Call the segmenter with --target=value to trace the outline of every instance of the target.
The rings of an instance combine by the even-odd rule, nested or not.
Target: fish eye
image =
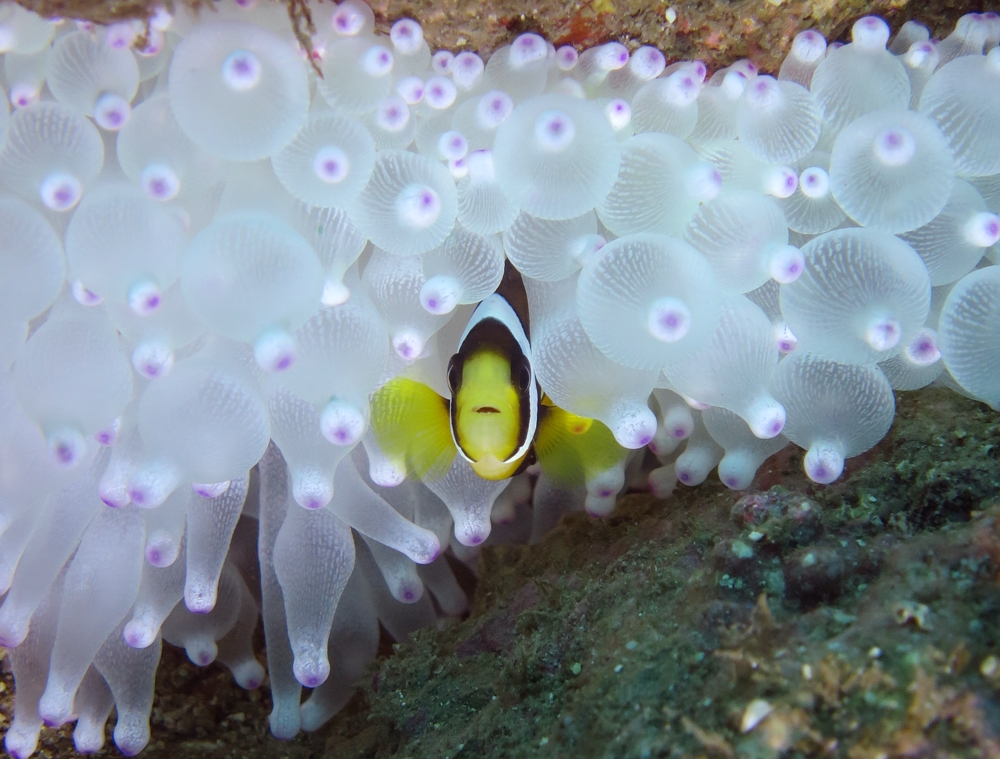
[[[531,378],[530,369],[526,361],[521,360],[517,369],[516,380],[517,387],[520,392],[526,392],[530,384]]]
[[[453,394],[457,392],[460,379],[459,370],[455,360],[455,355],[449,361],[447,372],[447,377],[449,386]]]

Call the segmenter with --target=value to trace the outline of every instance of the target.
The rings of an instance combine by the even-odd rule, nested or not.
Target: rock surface
[[[971,11],[1000,10],[997,0],[962,2],[951,0],[927,0],[918,4],[904,0],[630,0],[537,0],[529,4],[521,0],[492,0],[485,4],[480,0],[372,0],[379,31],[387,32],[392,22],[405,16],[420,20],[431,49],[472,50],[485,56],[526,30],[540,33],[556,45],[571,44],[583,48],[615,39],[631,47],[651,43],[665,52],[669,61],[699,57],[713,70],[746,56],[766,71],[776,71],[796,32],[815,27],[831,41],[847,36],[854,21],[863,14],[883,15],[894,30],[911,17],[927,25],[936,37],[950,33],[958,16]],[[41,14],[93,20],[97,22],[144,17],[165,0],[17,0],[20,4]],[[304,31],[309,25],[303,0],[286,0],[290,13]],[[187,4],[210,12],[211,3],[200,0],[183,0]]]

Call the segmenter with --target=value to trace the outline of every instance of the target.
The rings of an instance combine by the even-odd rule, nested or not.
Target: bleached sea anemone
[[[382,36],[367,4],[314,7],[313,71],[280,6],[224,3],[215,14],[157,12],[141,51],[131,23],[106,28],[0,9],[0,55],[7,98],[0,107],[0,643],[7,648],[18,691],[4,746],[19,759],[36,752],[41,728],[75,721],[74,742],[81,753],[100,750],[111,705],[118,711],[113,740],[129,756],[146,746],[162,641],[183,647],[194,664],[224,663],[242,688],[260,688],[266,671],[254,655],[253,632],[263,619],[275,737],[317,729],[344,705],[377,649],[380,624],[396,637],[468,606],[445,557],[472,563],[495,523],[515,518],[515,499],[534,500],[536,535],[569,509],[607,516],[632,471],[659,497],[717,474],[729,489],[748,489],[764,460],[790,443],[803,449],[808,478],[825,485],[887,433],[895,413],[893,392],[938,382],[1000,409],[1000,152],[1000,54],[993,16],[967,19],[941,44],[911,21],[892,40],[881,18],[860,18],[845,46],[803,30],[774,78],[745,60],[710,74],[702,61],[668,62],[669,53],[612,42],[581,52],[528,32],[484,60],[473,52],[432,51],[418,22],[401,18]],[[418,383],[441,411],[455,387],[450,367],[474,306],[519,277],[523,282],[523,359],[504,381],[538,383],[543,413],[563,426],[535,438],[540,464],[504,480],[483,480],[461,455],[422,470],[393,456],[375,428],[375,398],[390,379]],[[418,418],[421,450],[434,446],[434,415]],[[560,479],[547,454],[555,444],[575,480]],[[647,445],[660,464],[642,469]]]

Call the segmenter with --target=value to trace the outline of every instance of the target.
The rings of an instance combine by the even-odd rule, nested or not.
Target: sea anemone
[[[129,756],[146,746],[162,641],[180,646],[199,667],[218,659],[244,689],[260,687],[266,670],[254,653],[254,628],[263,620],[275,737],[316,729],[343,707],[379,646],[380,626],[396,638],[469,606],[448,561],[473,562],[496,524],[525,517],[536,540],[568,510],[608,516],[627,483],[646,483],[656,497],[717,475],[729,489],[751,488],[759,466],[789,443],[804,450],[804,473],[818,485],[836,481],[848,460],[880,442],[895,418],[894,392],[941,383],[1000,410],[1000,148],[1000,56],[993,17],[969,17],[942,43],[911,21],[894,37],[878,17],[858,19],[847,45],[830,44],[814,29],[799,33],[775,78],[745,59],[719,71],[614,41],[581,52],[525,32],[484,60],[473,52],[432,51],[417,21],[398,18],[385,36],[361,0],[312,8],[317,26],[308,55],[277,4],[222,3],[218,14],[157,12],[141,44],[134,22],[105,28],[41,18],[8,3],[0,5],[0,52],[8,92],[0,113],[0,640],[7,649],[18,693],[5,748],[21,759],[37,750],[40,728],[75,721],[74,743],[81,752],[99,751],[112,704],[117,711],[114,741]],[[500,481],[480,478],[447,425],[455,355],[474,305],[521,281],[519,356],[499,378],[529,395],[538,465]],[[382,388],[406,385],[421,402],[396,407],[418,431],[402,459],[379,425],[379,412],[398,400]]]

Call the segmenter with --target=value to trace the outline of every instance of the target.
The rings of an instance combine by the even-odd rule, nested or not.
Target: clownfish
[[[540,392],[532,363],[528,301],[520,274],[508,262],[499,288],[476,307],[459,340],[458,348],[447,364],[447,381],[451,395],[447,400],[423,383],[402,376],[390,380],[373,394],[371,405],[371,426],[380,449],[398,467],[423,479],[443,476],[457,454],[466,460],[477,475],[488,480],[504,480],[523,471],[538,458],[544,470],[550,468],[558,481],[582,485],[591,473],[612,466],[626,455],[604,424],[559,410]]]
[[[490,480],[506,479],[532,463],[531,449],[537,428],[539,405],[539,392],[533,370],[527,324],[527,299],[522,281],[514,268],[508,263],[499,289],[481,302],[475,310],[460,339],[458,349],[448,363],[447,378],[451,396],[449,403],[450,432],[458,453],[465,458],[479,477]]]

